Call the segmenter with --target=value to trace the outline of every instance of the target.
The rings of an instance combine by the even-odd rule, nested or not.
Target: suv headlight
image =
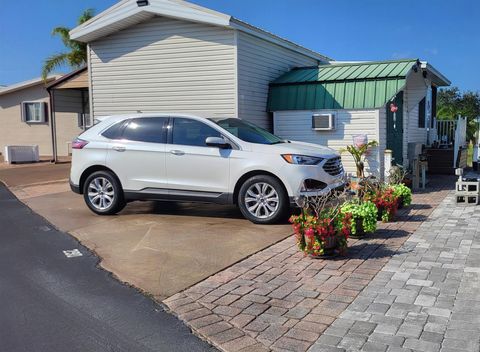
[[[280,156],[282,156],[284,160],[291,164],[306,165],[316,165],[320,163],[320,162],[324,160],[324,158],[318,157],[309,156],[293,154],[283,154]]]

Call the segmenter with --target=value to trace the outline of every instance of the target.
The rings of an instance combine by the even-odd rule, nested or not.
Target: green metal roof
[[[418,60],[414,59],[409,60],[332,64],[315,67],[299,68],[291,70],[270,84],[268,111],[297,110],[336,109],[353,109],[381,107],[397,93],[405,84],[406,76],[413,66],[418,64]]]

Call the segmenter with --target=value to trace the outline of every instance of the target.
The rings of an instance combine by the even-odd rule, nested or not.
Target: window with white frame
[[[42,123],[46,122],[46,102],[22,102],[22,121],[28,123]]]

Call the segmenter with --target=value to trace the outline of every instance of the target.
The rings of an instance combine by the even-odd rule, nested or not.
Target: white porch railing
[[[457,164],[457,160],[459,155],[460,148],[466,146],[466,139],[467,123],[467,119],[464,117],[459,116],[457,121],[456,130],[455,128],[454,147],[454,162],[453,167],[455,168]]]
[[[457,120],[436,120],[436,134],[439,145],[452,145],[455,139],[455,136],[457,124]]]
[[[461,147],[466,147],[466,141],[467,119],[463,117],[459,116],[456,120],[436,120],[434,126],[436,127],[431,131],[435,140],[440,148],[444,147],[453,148],[454,156],[453,167],[456,167]]]

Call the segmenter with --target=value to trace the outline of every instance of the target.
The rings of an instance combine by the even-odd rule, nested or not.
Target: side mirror
[[[205,142],[207,146],[213,147],[217,147],[221,149],[231,149],[231,145],[221,137],[207,137]]]

